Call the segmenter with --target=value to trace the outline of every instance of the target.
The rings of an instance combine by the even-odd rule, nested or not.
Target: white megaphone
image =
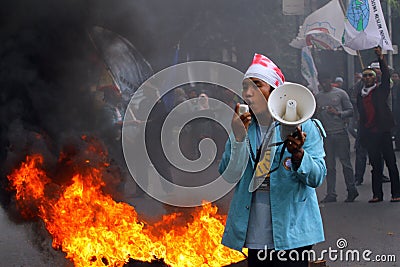
[[[316,102],[314,96],[310,90],[302,85],[290,82],[286,82],[272,91],[268,100],[268,109],[273,118],[281,123],[280,131],[282,140],[286,140],[287,136],[295,132],[296,127],[313,116],[316,108]]]

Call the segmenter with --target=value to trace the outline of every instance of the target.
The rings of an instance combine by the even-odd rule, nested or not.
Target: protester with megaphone
[[[305,115],[295,106],[290,121],[294,120],[296,125],[290,134],[281,138],[282,121],[277,120],[280,115],[272,115],[268,106],[271,92],[285,90],[284,77],[280,69],[266,56],[255,54],[252,63],[244,75],[242,95],[245,103],[249,106],[249,111],[239,115],[240,104],[237,104],[232,121],[232,132],[229,136],[220,165],[219,171],[228,182],[237,183],[235,192],[230,207],[223,237],[222,244],[239,251],[244,247],[249,248],[248,266],[295,266],[308,267],[308,258],[301,257],[303,250],[309,250],[313,244],[324,241],[324,233],[315,188],[321,185],[326,174],[324,158],[323,139],[324,131],[320,122],[309,120],[310,114]],[[292,252],[300,256],[298,259],[282,258],[271,252],[285,249],[287,257]],[[285,100],[280,105],[286,106],[289,102]],[[285,122],[290,120],[282,115]],[[303,90],[299,84],[299,91]],[[296,102],[301,106],[300,101]]]

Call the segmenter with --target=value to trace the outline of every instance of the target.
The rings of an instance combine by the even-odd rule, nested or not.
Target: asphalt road
[[[371,204],[367,201],[372,197],[371,188],[370,168],[369,165],[364,180],[364,184],[358,187],[360,195],[354,203],[345,203],[346,193],[344,180],[339,163],[338,166],[337,188],[338,202],[334,203],[322,204],[320,206],[325,228],[326,241],[315,246],[316,256],[320,257],[321,250],[331,251],[331,255],[325,252],[324,257],[329,267],[388,266],[400,266],[400,203],[390,203],[390,183],[384,184],[385,198],[383,202]],[[54,251],[51,247],[51,241],[44,230],[35,224],[17,223],[10,221],[4,210],[0,208],[0,266],[16,267],[71,266],[60,251]],[[173,210],[148,197],[140,198],[134,196],[135,188],[132,181],[127,181],[125,193],[127,202],[135,206],[140,216],[156,217]],[[227,212],[231,193],[217,202],[222,212]],[[376,256],[388,259],[394,256],[398,262],[387,262],[367,261],[362,258],[363,252],[365,257],[374,260]],[[320,200],[325,196],[325,183],[317,191]],[[216,166],[212,166],[208,171],[207,178],[215,177]],[[361,256],[359,261],[352,260],[351,253],[357,253]],[[346,247],[339,249],[337,243],[340,238],[341,244],[347,243]],[[398,166],[400,167],[400,153],[396,152]],[[354,151],[352,151],[352,160],[354,164]],[[350,254],[347,261],[345,256]],[[184,180],[188,177],[180,177]]]
[[[384,201],[377,203],[367,203],[372,197],[370,166],[367,167],[363,185],[357,187],[360,195],[353,203],[345,203],[344,200],[347,196],[341,166],[337,161],[337,184],[338,202],[334,203],[320,204],[320,208],[324,223],[326,239],[326,241],[317,245],[315,250],[339,250],[336,254],[339,258],[341,251],[348,254],[350,250],[357,250],[360,256],[360,261],[345,260],[345,255],[342,261],[338,260],[334,261],[325,256],[330,267],[361,266],[400,266],[400,203],[390,203],[390,183],[383,183],[384,195]],[[318,198],[321,199],[325,196],[326,189],[325,184],[318,189]],[[337,245],[338,239],[345,239],[348,246],[342,249],[338,249]],[[379,262],[372,260],[387,259],[394,257],[396,257],[397,262]],[[368,257],[371,261],[363,260],[361,255],[364,252],[368,254],[367,250],[372,251]],[[400,153],[396,151],[397,162],[397,166],[400,167]],[[352,159],[354,164],[354,152],[352,152]],[[385,174],[388,175],[387,170],[385,167]]]

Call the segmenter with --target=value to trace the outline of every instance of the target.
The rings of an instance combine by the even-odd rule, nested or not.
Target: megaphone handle
[[[295,138],[300,137],[300,135],[299,131],[296,130],[296,131],[291,134],[291,136]]]

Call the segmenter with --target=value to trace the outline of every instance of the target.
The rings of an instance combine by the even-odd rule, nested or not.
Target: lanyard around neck
[[[267,141],[268,142],[271,137],[273,131],[272,131],[272,124],[263,138],[263,140],[260,146],[258,147],[256,151],[256,155],[254,155],[253,150],[248,138],[247,139],[248,144],[250,149],[250,154],[252,159],[255,163],[256,166],[260,160],[261,152],[264,150],[274,146],[279,146],[283,144],[280,154],[279,162],[278,163],[277,167],[276,167],[268,172],[268,174],[272,173],[278,169],[282,160],[285,150],[287,146],[288,140],[273,143],[268,145],[264,148],[263,146],[265,141]],[[280,123],[276,123],[273,127],[275,128],[276,127],[280,125]],[[271,161],[271,165],[272,167],[272,163]]]

